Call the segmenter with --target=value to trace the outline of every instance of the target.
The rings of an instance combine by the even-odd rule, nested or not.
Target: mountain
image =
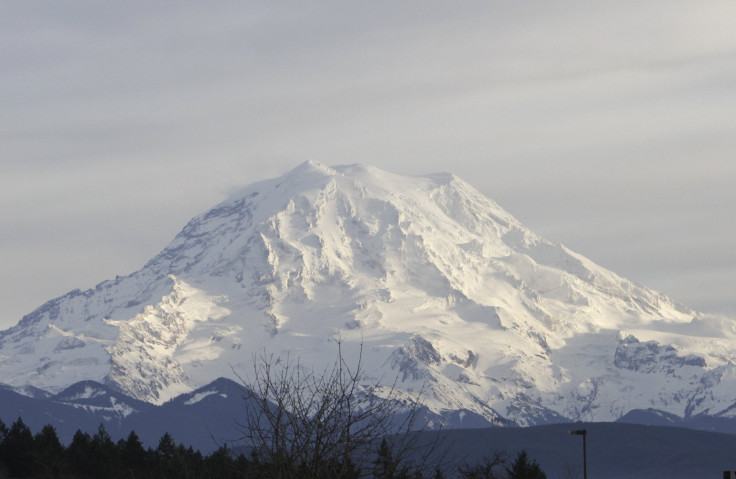
[[[243,386],[228,379],[219,378],[204,387],[182,395],[161,405],[155,405],[137,400],[94,381],[83,381],[74,384],[58,394],[39,397],[28,397],[8,386],[0,386],[0,419],[9,427],[19,416],[36,433],[49,423],[54,427],[62,443],[69,444],[78,429],[93,434],[101,424],[114,440],[125,439],[131,431],[135,431],[145,446],[155,448],[163,435],[168,432],[176,442],[191,446],[204,453],[210,453],[224,443],[242,445],[245,403]]]
[[[302,366],[322,370],[334,362],[338,343],[348,363],[361,362],[365,381],[421,392],[424,404],[437,418],[472,417],[474,424],[541,424],[570,421],[613,421],[633,410],[653,409],[682,418],[701,416],[732,418],[736,412],[735,330],[733,321],[705,316],[678,305],[659,293],[633,283],[558,244],[540,238],[467,183],[451,174],[406,177],[359,165],[329,167],[309,161],[281,177],[248,186],[210,210],[192,219],[165,249],[134,274],[103,282],[88,291],[76,290],[48,302],[0,334],[0,379],[15,388],[30,386],[57,393],[78,382],[90,379],[145,403],[160,404],[221,377],[250,376],[255,356],[273,354],[276,360],[298,360]]]
[[[47,424],[53,425],[62,441],[68,444],[78,429],[92,433],[96,432],[100,424],[104,424],[107,430],[120,437],[125,437],[131,430],[126,426],[129,417],[144,413],[156,407],[150,404],[135,400],[93,381],[83,381],[73,385],[56,395],[50,394],[37,395],[32,397],[25,395],[26,391],[20,391],[9,386],[0,384],[0,420],[9,426],[20,417],[35,433],[41,430]],[[160,438],[160,433],[156,439]]]

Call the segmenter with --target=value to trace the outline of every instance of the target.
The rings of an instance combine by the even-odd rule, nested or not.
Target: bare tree
[[[276,361],[272,354],[263,353],[254,357],[253,376],[248,380],[240,378],[246,389],[247,420],[241,427],[246,441],[252,445],[252,456],[264,476],[276,478],[354,478],[378,476],[397,477],[396,471],[408,471],[408,457],[414,450],[417,435],[407,434],[416,428],[417,414],[420,406],[419,394],[408,394],[396,389],[396,381],[390,386],[362,385],[362,344],[357,362],[352,368],[344,359],[341,344],[338,340],[336,361],[327,370],[319,372],[306,368],[297,360]]]
[[[458,467],[459,476],[464,479],[499,479],[506,478],[506,471],[504,466],[507,462],[507,457],[504,452],[494,451],[492,456],[483,456],[478,464],[465,464]]]

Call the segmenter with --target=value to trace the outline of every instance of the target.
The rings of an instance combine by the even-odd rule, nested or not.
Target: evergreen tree
[[[175,448],[174,463],[179,477],[184,479],[203,476],[203,470],[205,467],[205,462],[200,452],[194,450],[190,445],[188,448],[181,444],[180,444]],[[207,477],[221,477],[216,475],[213,476],[205,475]]]
[[[60,442],[54,427],[50,425],[46,425],[34,437],[33,441],[40,468],[43,470],[42,475],[50,477],[56,477],[60,474],[63,463],[64,447]]]
[[[376,453],[376,458],[374,462],[373,477],[377,479],[408,479],[417,478],[421,479],[423,475],[419,469],[415,469],[413,473],[408,464],[404,461],[398,460],[394,455],[393,450],[390,446],[386,438],[383,438],[379,447]],[[435,474],[442,478],[440,471],[435,471]]]
[[[5,446],[5,440],[8,431],[7,427],[4,422],[0,419],[0,478],[9,476],[5,464],[5,454],[4,450]]]
[[[205,461],[207,477],[217,478],[221,478],[225,479],[229,478],[244,477],[238,474],[235,461],[231,458],[230,450],[224,445],[211,454]]]
[[[2,451],[3,455],[2,462],[4,462],[10,477],[25,477],[32,476],[35,472],[34,467],[37,462],[35,456],[35,452],[32,432],[20,417],[11,426],[6,433]]]
[[[546,476],[536,461],[529,461],[526,451],[521,451],[517,456],[511,467],[507,469],[509,479],[546,479]]]
[[[169,433],[165,433],[160,439],[156,452],[160,459],[164,461],[164,462],[173,460],[175,453],[176,446],[171,435]]]
[[[121,464],[121,470],[129,472],[128,477],[137,477],[149,467],[148,455],[135,431],[131,431],[126,440],[121,440],[118,444],[118,448]]]
[[[89,460],[91,453],[91,438],[88,433],[84,433],[80,430],[77,430],[69,446],[66,450],[65,456],[67,465],[71,473],[76,476],[87,477],[92,477],[93,469]]]
[[[158,467],[161,477],[184,477],[184,474],[180,474],[181,471],[177,462],[177,449],[172,437],[169,433],[165,433],[160,440],[156,451],[156,458],[158,462]]]
[[[377,452],[377,456],[375,462],[374,473],[374,477],[378,479],[382,479],[391,477],[393,470],[394,463],[392,455],[385,438],[383,438]]]
[[[103,424],[100,424],[97,432],[92,438],[90,444],[90,460],[93,473],[96,477],[112,477],[114,471],[119,470],[119,454],[115,444],[106,430]]]

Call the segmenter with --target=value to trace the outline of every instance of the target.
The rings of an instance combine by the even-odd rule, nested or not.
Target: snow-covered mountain
[[[273,354],[319,370],[334,362],[338,340],[348,361],[356,361],[361,347],[365,382],[395,380],[402,390],[422,390],[423,401],[432,412],[445,415],[466,410],[493,423],[505,419],[526,425],[569,420],[612,421],[635,409],[656,409],[682,417],[700,414],[736,416],[736,331],[732,321],[706,317],[675,304],[663,295],[626,280],[562,246],[539,237],[461,179],[447,173],[408,178],[361,165],[328,167],[308,161],[282,177],[253,184],[190,222],[163,251],[135,273],[51,300],[0,334],[0,381],[16,387],[31,386],[57,393],[80,380],[93,380],[111,386],[137,399],[158,404],[224,376],[250,375],[254,354]]]

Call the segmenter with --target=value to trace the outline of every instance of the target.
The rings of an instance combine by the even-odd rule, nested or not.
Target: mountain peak
[[[307,184],[312,181],[320,182],[325,178],[332,177],[339,174],[337,171],[327,166],[313,160],[309,160],[300,164],[290,171],[285,174],[280,178],[282,184],[291,184],[295,185],[302,184]]]
[[[302,175],[312,173],[321,173],[329,175],[333,175],[336,174],[336,171],[329,167],[319,162],[310,159],[300,164],[288,173],[287,172],[286,176]]]

